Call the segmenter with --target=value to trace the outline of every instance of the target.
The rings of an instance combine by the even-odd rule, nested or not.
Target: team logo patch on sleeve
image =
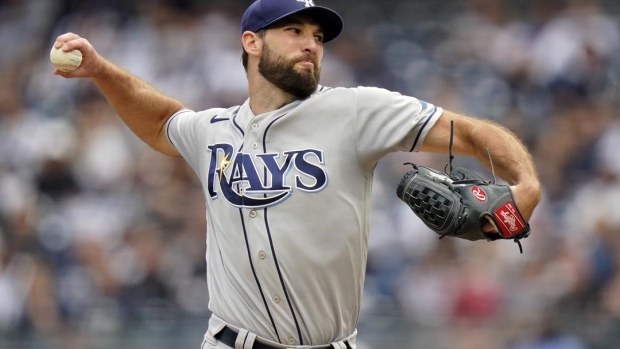
[[[420,106],[420,110],[418,111],[418,115],[420,116],[427,117],[432,115],[436,112],[437,108],[436,106],[425,101],[418,99],[417,98],[416,103]]]

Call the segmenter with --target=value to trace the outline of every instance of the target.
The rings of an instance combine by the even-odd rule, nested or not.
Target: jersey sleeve
[[[181,155],[192,168],[196,171],[197,169],[198,159],[197,154],[199,154],[198,150],[200,146],[199,141],[200,140],[199,133],[201,129],[200,124],[202,119],[201,114],[188,109],[183,109],[172,115],[167,122],[166,127],[166,134],[168,139],[171,144]]]
[[[398,151],[415,152],[422,143],[426,135],[443,112],[441,108],[414,97],[402,95],[400,93],[372,87],[357,87],[356,111],[357,137],[358,151],[361,160],[375,162],[388,153]]]

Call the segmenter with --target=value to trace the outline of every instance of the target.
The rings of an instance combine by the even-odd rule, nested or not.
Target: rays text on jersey
[[[241,152],[236,152],[231,144],[215,144],[207,146],[211,154],[209,166],[208,190],[211,199],[218,199],[220,193],[230,204],[237,207],[260,208],[278,204],[290,197],[295,189],[309,193],[321,191],[328,185],[327,174],[324,168],[324,156],[322,151],[314,149],[293,150],[276,153],[248,154]]]

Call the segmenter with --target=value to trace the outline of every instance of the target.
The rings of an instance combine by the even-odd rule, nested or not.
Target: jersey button
[[[295,338],[291,337],[289,338],[288,339],[288,343],[292,345],[295,344],[296,341]]]
[[[257,212],[255,210],[251,210],[249,213],[249,215],[251,218],[255,218],[257,216]]]
[[[273,300],[275,303],[279,303],[280,302],[280,298],[279,296],[275,296],[274,295]]]
[[[266,258],[266,253],[263,251],[259,251],[258,256],[261,260]]]
[[[258,148],[258,144],[257,142],[253,142],[252,144],[251,142],[251,147],[254,149]]]
[[[253,123],[251,126],[252,129],[255,130],[258,128],[258,124],[257,123]]]

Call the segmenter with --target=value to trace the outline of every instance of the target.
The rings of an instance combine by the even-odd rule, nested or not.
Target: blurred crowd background
[[[531,223],[533,234],[523,242],[523,255],[512,241],[470,243],[451,239],[438,240],[394,194],[407,160],[442,169],[448,157],[425,154],[394,154],[381,161],[376,172],[368,270],[359,337],[359,348],[544,349],[620,348],[620,92],[620,3],[615,0],[448,0],[316,1],[339,11],[346,22],[342,37],[327,45],[321,84],[329,86],[376,85],[414,96],[451,110],[496,121],[513,130],[531,150],[544,185],[544,198]],[[247,99],[246,79],[240,61],[239,18],[250,1],[166,0],[0,0],[0,277],[0,348],[199,348],[209,315],[205,273],[205,206],[198,180],[182,160],[162,156],[141,143],[121,122],[89,80],[67,80],[53,75],[48,53],[57,35],[71,31],[85,37],[107,58],[143,78],[195,110],[236,105]],[[488,176],[492,175],[469,158],[456,157],[456,165],[467,165]]]

